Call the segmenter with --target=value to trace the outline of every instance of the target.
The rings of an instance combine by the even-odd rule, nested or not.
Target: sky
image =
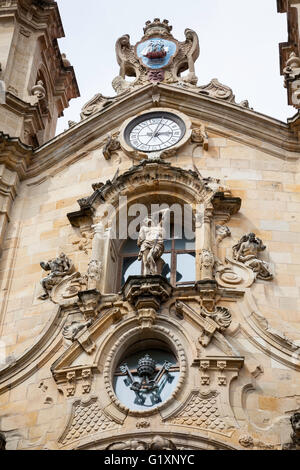
[[[80,91],[82,97],[71,100],[70,105],[58,122],[57,135],[68,128],[68,120],[79,122],[81,109],[97,92],[107,96],[116,95],[110,83],[120,73],[115,54],[115,45],[117,38],[129,33],[132,46],[141,39],[145,22],[155,18],[168,19],[173,28],[172,33],[177,40],[184,41],[184,29],[189,28],[195,30],[199,36],[200,48],[200,55],[196,63],[196,73],[199,79],[198,85],[206,85],[214,78],[218,78],[220,82],[232,88],[238,102],[247,99],[254,110],[285,122],[295,114],[295,109],[287,104],[287,95],[279,67],[279,42],[287,42],[287,23],[286,14],[277,13],[276,0],[127,0],[57,0],[61,15],[66,37],[59,40],[61,52],[65,52],[75,71]]]

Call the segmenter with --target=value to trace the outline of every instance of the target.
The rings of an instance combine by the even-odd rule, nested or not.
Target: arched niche
[[[225,220],[229,220],[230,216],[238,211],[241,204],[241,200],[226,194],[219,181],[212,178],[202,178],[200,174],[194,171],[174,167],[162,160],[144,160],[112,181],[93,185],[94,193],[89,197],[78,201],[82,210],[68,214],[71,224],[76,227],[90,227],[94,224],[102,224],[103,230],[107,232],[105,237],[99,237],[99,250],[94,250],[102,263],[103,269],[99,290],[103,293],[109,293],[116,292],[118,288],[118,258],[122,243],[128,238],[126,228],[131,221],[127,214],[135,204],[141,204],[149,210],[151,204],[172,206],[177,205],[184,212],[184,208],[188,206],[191,217],[191,223],[195,233],[195,250],[199,254],[202,249],[211,250],[211,225],[214,214],[220,216]],[[201,279],[200,258],[196,256],[196,271],[195,282]],[[124,220],[124,214],[126,221],[120,231],[120,220]]]

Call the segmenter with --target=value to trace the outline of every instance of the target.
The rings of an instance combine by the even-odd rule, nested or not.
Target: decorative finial
[[[169,26],[169,21],[165,19],[161,22],[162,21],[158,18],[156,18],[152,21],[154,22],[148,21],[146,23],[144,29],[144,34],[149,34],[149,30],[156,29],[158,28],[161,29],[163,28],[165,30],[170,34],[173,28],[170,24]]]

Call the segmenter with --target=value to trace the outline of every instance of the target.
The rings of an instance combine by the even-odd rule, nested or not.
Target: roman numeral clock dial
[[[144,152],[155,152],[163,150],[176,145],[184,136],[186,129],[184,122],[177,116],[171,113],[165,112],[155,112],[151,113],[145,114],[133,120],[125,129],[125,139],[128,145],[129,145],[135,149]]]

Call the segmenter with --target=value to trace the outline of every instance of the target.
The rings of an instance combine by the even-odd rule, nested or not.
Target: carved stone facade
[[[1,134],[0,171],[0,240],[2,252],[0,260],[0,447],[15,449],[179,450],[184,449],[277,450],[299,448],[299,376],[300,372],[299,285],[299,155],[300,145],[293,123],[281,123],[247,108],[247,103],[236,104],[232,90],[213,79],[209,85],[198,86],[194,64],[199,54],[198,34],[187,28],[184,42],[175,40],[168,20],[147,22],[142,39],[133,47],[127,34],[118,40],[116,48],[120,72],[113,82],[117,95],[108,99],[99,93],[83,107],[80,124],[71,123],[70,129],[44,146],[33,149],[17,138],[21,136]],[[51,105],[51,94],[42,77],[35,75],[28,89],[41,114]],[[41,21],[40,14],[57,14],[56,2],[38,2],[36,21]],[[22,13],[32,0],[0,2],[0,13],[18,7]],[[62,66],[68,69],[73,88],[69,63],[62,55]],[[170,233],[161,227],[169,220]],[[298,64],[293,55],[289,68]],[[142,139],[156,147],[149,150]],[[127,83],[126,76],[136,77]]]

